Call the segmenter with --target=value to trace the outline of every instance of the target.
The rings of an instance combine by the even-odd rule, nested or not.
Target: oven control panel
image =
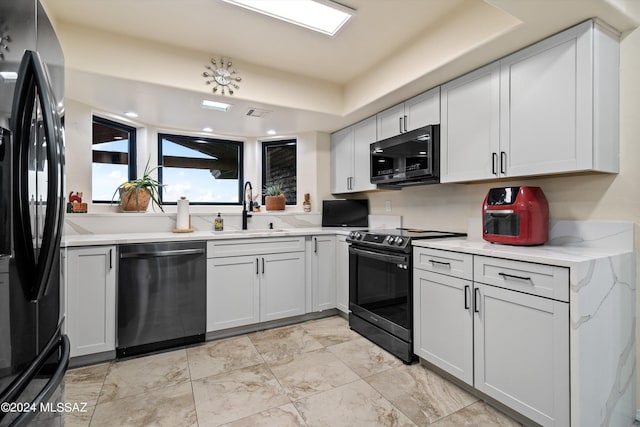
[[[409,238],[396,235],[371,233],[367,232],[351,231],[346,241],[353,243],[360,244],[373,247],[384,248],[391,250],[401,251],[405,251],[411,243]]]

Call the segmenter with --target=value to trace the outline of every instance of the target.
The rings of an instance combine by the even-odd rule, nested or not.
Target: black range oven
[[[428,239],[448,237],[461,237],[467,234],[425,230],[403,229],[386,230],[352,231],[347,239],[350,244],[349,251],[349,324],[351,328],[396,356],[406,363],[410,363],[414,360],[413,343],[412,241],[418,239]]]

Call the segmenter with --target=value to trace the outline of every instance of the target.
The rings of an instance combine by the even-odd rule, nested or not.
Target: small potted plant
[[[142,178],[126,182],[119,185],[116,189],[112,197],[112,203],[117,195],[122,210],[126,212],[145,212],[151,202],[163,212],[162,204],[159,199],[159,194],[158,189],[163,185],[149,175],[157,168],[149,169],[149,160],[147,162]]]
[[[263,192],[265,196],[265,206],[266,210],[284,210],[285,208],[286,200],[284,194],[284,190],[281,184],[278,183],[270,185],[264,187]]]

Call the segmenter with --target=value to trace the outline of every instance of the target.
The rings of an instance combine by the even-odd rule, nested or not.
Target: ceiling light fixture
[[[354,10],[329,0],[298,0],[294,1],[288,0],[222,0],[228,3],[238,6],[315,31],[332,36],[336,34],[349,19],[355,14]]]
[[[209,109],[219,111],[225,112],[229,110],[231,106],[231,105],[226,103],[208,100],[203,100],[201,106],[201,108]]]
[[[124,112],[125,116],[132,118],[136,118],[140,116],[136,113],[132,111]]]
[[[209,127],[206,127],[202,129],[204,132],[212,132],[213,129]]]
[[[271,136],[276,135],[276,131],[272,129],[271,129],[267,131],[267,134]]]

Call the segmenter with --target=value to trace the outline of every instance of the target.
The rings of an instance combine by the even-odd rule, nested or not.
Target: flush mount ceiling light
[[[238,6],[315,31],[332,36],[336,34],[349,19],[355,14],[354,10],[328,0],[221,0],[223,1]]]
[[[136,113],[132,111],[124,112],[125,116],[132,118],[137,118],[139,115]]]
[[[203,72],[202,75],[205,79],[205,83],[209,85],[213,84],[213,93],[217,93],[218,89],[221,88],[220,94],[225,95],[225,88],[231,96],[234,94],[234,89],[239,89],[240,87],[237,83],[241,82],[241,78],[238,74],[238,70],[233,67],[232,61],[228,58],[221,57],[217,60],[214,58],[210,59],[211,65],[206,65],[205,67],[208,71]]]
[[[219,111],[225,112],[229,110],[231,106],[231,105],[226,103],[208,100],[203,100],[201,104],[201,108],[209,109]]]
[[[267,134],[271,136],[276,135],[276,131],[272,129],[271,129],[267,131]]]

